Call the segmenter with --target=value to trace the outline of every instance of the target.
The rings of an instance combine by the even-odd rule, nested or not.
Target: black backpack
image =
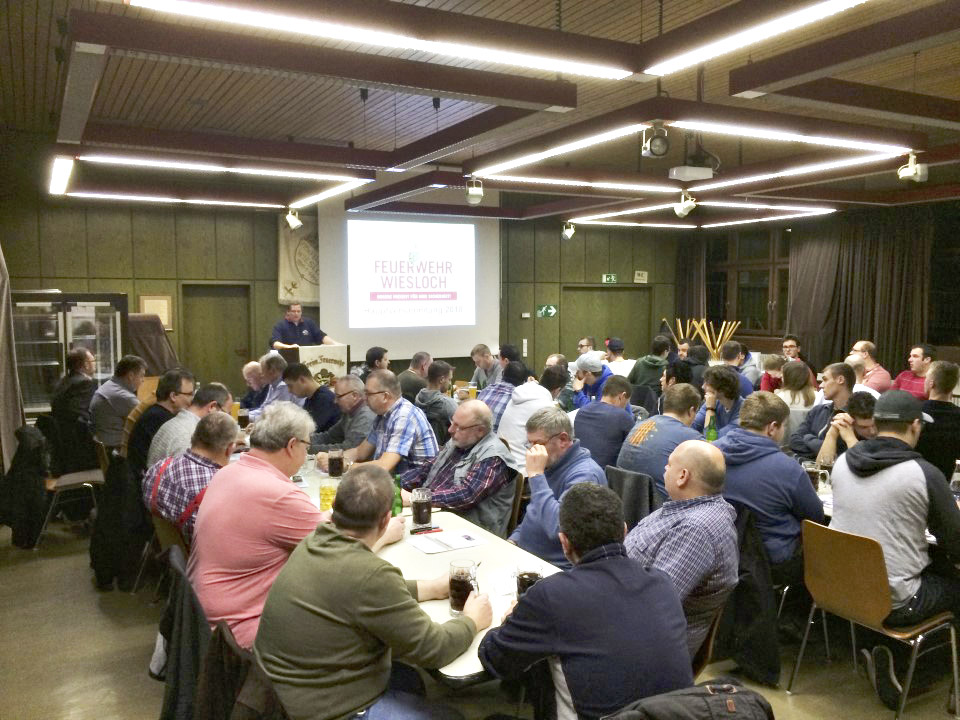
[[[691,687],[649,697],[631,704],[614,714],[607,716],[602,720],[774,720],[774,714],[769,702],[757,692],[745,688],[735,679],[724,677],[701,683]]]

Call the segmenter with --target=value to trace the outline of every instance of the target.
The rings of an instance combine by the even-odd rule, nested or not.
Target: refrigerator
[[[112,376],[114,367],[123,354],[126,341],[128,305],[126,294],[100,293],[64,293],[57,291],[21,291],[11,293],[14,309],[14,338],[17,360],[17,370],[25,412],[30,416],[50,412],[53,389],[65,372],[66,353],[72,349],[85,346],[96,358],[94,378],[99,386]]]

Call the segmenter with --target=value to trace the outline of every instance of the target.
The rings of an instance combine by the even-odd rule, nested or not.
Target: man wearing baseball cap
[[[833,502],[832,528],[874,538],[882,545],[893,607],[884,624],[896,627],[913,625],[942,611],[951,610],[960,616],[960,577],[952,571],[951,561],[934,565],[925,531],[929,529],[937,541],[936,551],[952,558],[960,558],[960,510],[941,471],[925,460],[914,450],[925,424],[933,421],[923,410],[920,401],[908,392],[892,389],[877,399],[874,412],[878,435],[860,442],[839,456],[832,472]],[[892,666],[892,657],[888,647],[880,645],[873,649],[873,674],[880,699],[891,708],[899,701],[900,688]]]
[[[579,409],[592,401],[599,401],[602,396],[603,387],[609,377],[613,375],[609,367],[603,364],[604,353],[600,351],[592,351],[580,355],[576,362],[576,375],[573,381],[574,399],[575,407]]]

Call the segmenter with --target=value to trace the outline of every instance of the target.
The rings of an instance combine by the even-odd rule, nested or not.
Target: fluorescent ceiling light
[[[633,74],[630,69],[566,60],[559,57],[550,57],[466,44],[425,40],[411,36],[301,17],[249,10],[222,5],[180,0],[129,0],[129,5],[206,20],[286,33],[382,47],[413,50],[476,61],[508,65],[530,69],[608,79],[623,79]]]
[[[649,185],[645,184],[596,181],[525,176],[503,175],[498,174],[485,176],[489,179],[523,183],[578,187],[586,187],[600,189],[618,190],[655,193],[677,193],[681,188],[664,185]]]
[[[764,128],[694,120],[673,121],[668,124],[672,127],[703,132],[759,139],[802,143],[832,147],[898,155],[908,154],[912,149],[906,147],[861,141],[850,139],[792,133]]]
[[[105,164],[178,170],[215,173],[219,172],[236,174],[322,181],[326,180],[337,181],[347,181],[355,179],[350,176],[328,173],[323,173],[264,168],[244,167],[234,167],[202,162],[174,161],[146,158],[92,154],[87,154],[76,157],[82,161]]]
[[[667,223],[642,223],[626,221],[611,221],[595,220],[593,221],[579,221],[580,224],[591,225],[630,227],[645,227],[664,228],[687,229],[695,229],[699,226],[691,224]]]
[[[69,192],[66,196],[79,198],[161,203],[176,204],[205,205],[240,207],[281,209],[285,206],[278,204],[232,201],[208,199],[190,199],[173,197],[130,194],[85,192]]]
[[[818,216],[835,212],[835,209],[824,209],[822,208],[817,211],[782,215],[760,218],[739,220],[708,224],[701,225],[700,227],[706,229],[761,222],[784,220]]]
[[[736,50],[747,47],[816,22],[866,2],[868,0],[827,0],[744,29],[734,34],[703,45],[685,53],[669,58],[645,69],[643,74],[663,76],[691,67]]]
[[[367,183],[373,181],[366,179],[356,179],[341,184],[317,194],[306,197],[290,204],[290,209],[299,209],[309,205],[317,203],[334,196],[348,192]]]
[[[56,157],[53,162],[49,187],[49,194],[60,195],[65,194],[68,183],[73,170],[74,162],[73,158],[65,157]]]
[[[602,143],[640,132],[645,128],[650,127],[645,123],[636,123],[578,140],[553,147],[543,151],[526,155],[507,161],[473,171],[472,175],[478,177],[489,176],[510,169],[530,164],[559,155],[572,152]],[[671,191],[675,191],[674,187]]]
[[[833,208],[820,207],[814,206],[805,206],[774,204],[767,204],[747,201],[743,202],[731,201],[699,201],[697,205],[708,206],[762,210],[770,209],[775,210],[794,211],[814,214],[834,212]]]
[[[891,154],[880,154],[855,157],[841,160],[802,165],[775,172],[742,177],[697,185],[688,188],[692,192],[710,190],[742,184],[746,184],[786,177],[825,172],[830,170],[882,161],[900,156]]]
[[[660,205],[634,207],[618,211],[614,211],[572,218],[568,221],[575,223],[585,223],[593,220],[597,220],[620,216],[644,213],[673,208],[674,203],[658,204]]]

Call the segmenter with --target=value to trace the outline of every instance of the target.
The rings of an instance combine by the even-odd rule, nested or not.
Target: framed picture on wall
[[[169,331],[173,329],[172,324],[172,296],[168,295],[139,295],[139,312],[142,313],[158,315],[165,330]]]

